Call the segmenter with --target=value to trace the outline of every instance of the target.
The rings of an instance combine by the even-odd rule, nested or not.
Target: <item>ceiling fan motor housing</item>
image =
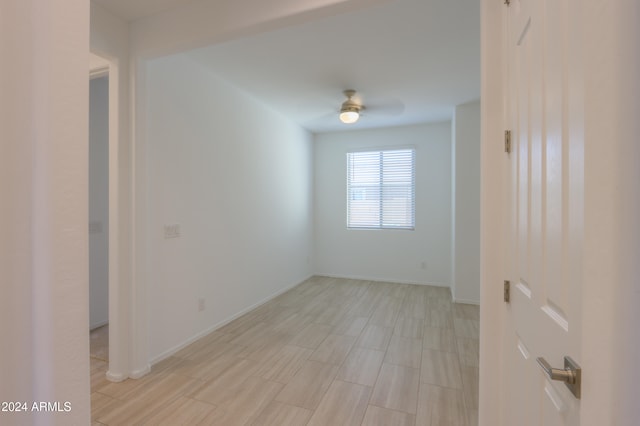
[[[357,112],[359,113],[361,109],[361,106],[350,100],[343,102],[341,109],[341,112]]]
[[[342,103],[341,112],[360,112],[364,107],[352,99],[355,95],[357,91],[349,89],[343,92],[348,99]]]

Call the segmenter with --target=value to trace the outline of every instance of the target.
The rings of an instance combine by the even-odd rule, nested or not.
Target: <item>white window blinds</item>
[[[415,229],[415,165],[415,149],[397,149],[347,153],[347,228],[402,229]]]

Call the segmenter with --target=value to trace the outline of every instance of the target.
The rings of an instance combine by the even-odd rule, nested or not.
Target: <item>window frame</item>
[[[411,231],[415,230],[416,214],[416,146],[399,146],[395,147],[387,147],[365,148],[346,151],[346,226],[348,230],[390,230]],[[352,177],[353,171],[351,156],[359,154],[378,154],[379,158],[379,166],[377,190],[374,194],[377,194],[379,202],[377,220],[361,225],[355,224],[353,220],[353,212],[352,205],[354,189],[358,189],[358,185],[354,185]],[[396,184],[396,188],[404,186],[409,190],[409,212],[410,220],[399,225],[392,225],[385,221],[384,213],[386,209],[385,204],[388,206],[393,202],[389,200],[385,203],[385,193],[389,193],[388,188],[394,185],[386,183],[385,175],[389,178],[389,174],[385,174],[385,167],[384,154],[394,152],[401,152],[404,151],[410,151],[410,163],[409,170],[405,169],[403,173],[410,173],[410,182],[403,182]],[[404,211],[406,216],[407,209],[398,209]],[[391,174],[392,178],[397,176]],[[367,190],[361,188],[362,192]]]

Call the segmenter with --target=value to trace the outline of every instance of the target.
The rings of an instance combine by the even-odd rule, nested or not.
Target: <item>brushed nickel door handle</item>
[[[574,360],[567,356],[564,356],[564,369],[553,368],[543,357],[535,358],[547,376],[552,380],[556,380],[564,382],[565,384],[576,398],[580,400],[581,376],[581,368]]]

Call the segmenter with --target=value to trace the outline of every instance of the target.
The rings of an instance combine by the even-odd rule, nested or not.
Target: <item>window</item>
[[[363,152],[347,152],[347,228],[400,229],[414,229],[415,223],[415,189],[414,168],[415,149],[394,149]]]

